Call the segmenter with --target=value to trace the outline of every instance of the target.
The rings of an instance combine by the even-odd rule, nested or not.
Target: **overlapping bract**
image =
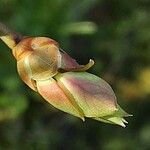
[[[32,89],[36,91],[47,101],[52,105],[57,108],[63,111],[78,117],[83,120],[87,117],[100,121],[108,123],[117,124],[125,127],[124,123],[128,123],[122,117],[130,116],[120,108],[116,101],[116,97],[111,87],[102,79],[92,74],[85,72],[95,63],[91,59],[87,65],[80,65],[64,51],[60,49],[58,43],[53,40],[49,38],[41,37],[31,37],[22,39],[17,45],[13,46],[6,40],[6,36],[0,38],[12,48],[13,54],[17,61],[17,66],[18,72],[23,81]]]

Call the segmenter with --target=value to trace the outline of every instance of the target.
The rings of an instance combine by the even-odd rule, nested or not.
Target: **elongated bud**
[[[42,96],[42,97],[55,107],[63,111],[78,117],[84,120],[85,116],[86,117],[99,121],[101,121],[107,123],[121,125],[119,126],[125,127],[125,123],[127,123],[127,121],[123,118],[130,116],[130,115],[125,112],[117,103],[115,94],[109,84],[107,83],[102,79],[92,74],[85,72],[65,72],[67,73],[62,73],[55,76],[55,80],[51,79],[43,81],[37,81],[37,87],[38,91]]]
[[[89,118],[107,123],[116,124],[124,127],[127,122],[123,117],[131,116],[125,112],[117,103],[116,97],[114,92],[108,83],[99,77],[92,74],[85,72],[94,65],[94,61],[90,59],[89,63],[85,65],[81,65],[76,62],[76,60],[71,57],[65,52],[60,48],[58,43],[52,39],[45,37],[29,37],[23,38],[20,35],[13,32],[4,25],[0,23],[0,37],[12,50],[12,52],[17,62],[17,69],[20,76],[23,81],[32,89],[37,92],[47,101],[56,108],[80,118],[83,120],[87,117]]]

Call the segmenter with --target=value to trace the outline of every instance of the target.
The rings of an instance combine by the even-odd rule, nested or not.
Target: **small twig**
[[[23,37],[23,36],[18,33],[17,33],[9,28],[7,26],[0,22],[0,36],[4,36],[8,35],[12,36],[15,42],[18,43],[20,42]]]

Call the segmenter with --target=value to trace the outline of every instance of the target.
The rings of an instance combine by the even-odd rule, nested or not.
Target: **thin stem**
[[[12,36],[12,37],[14,40],[16,44],[20,42],[23,37],[18,33],[15,32],[2,23],[0,21],[0,36],[5,36],[9,35]]]

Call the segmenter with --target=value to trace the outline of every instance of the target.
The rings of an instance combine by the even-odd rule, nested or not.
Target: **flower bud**
[[[25,38],[18,43],[13,49],[13,54],[17,61],[17,66],[18,72],[24,82],[32,89],[36,91],[36,86],[33,81],[46,80],[54,76],[58,73],[59,70],[68,71],[72,70],[73,71],[81,71],[89,69],[94,63],[95,62],[91,61],[86,65],[80,65],[72,58],[66,53],[64,51],[60,50],[59,46],[57,42],[49,38],[43,37],[32,37],[28,38]]]
[[[51,80],[43,81],[37,81],[37,88],[39,93],[51,104],[55,107],[63,111],[83,119],[86,117],[100,121],[113,124],[117,124],[122,126],[125,127],[124,123],[128,123],[122,118],[128,116],[130,116],[120,108],[116,101],[116,97],[111,87],[102,79],[92,74],[85,72],[65,72],[67,73],[62,73],[55,76],[55,80],[49,79]],[[74,106],[74,110],[73,108],[72,106]]]
[[[126,120],[122,117],[130,116],[126,112],[122,110],[118,104],[117,105],[116,97],[111,87],[102,79],[92,74],[84,72],[94,65],[94,61],[90,60],[88,64],[84,65],[80,65],[72,58],[65,52],[60,48],[57,42],[49,38],[43,37],[33,37],[19,38],[19,41],[15,42],[14,40],[14,36],[4,35],[0,37],[12,50],[12,52],[17,61],[17,69],[19,74],[22,79],[29,87],[35,91],[39,92],[40,95],[52,105],[57,108],[63,111],[73,115],[82,119],[83,121],[86,117],[107,123],[116,124],[125,127]]]

